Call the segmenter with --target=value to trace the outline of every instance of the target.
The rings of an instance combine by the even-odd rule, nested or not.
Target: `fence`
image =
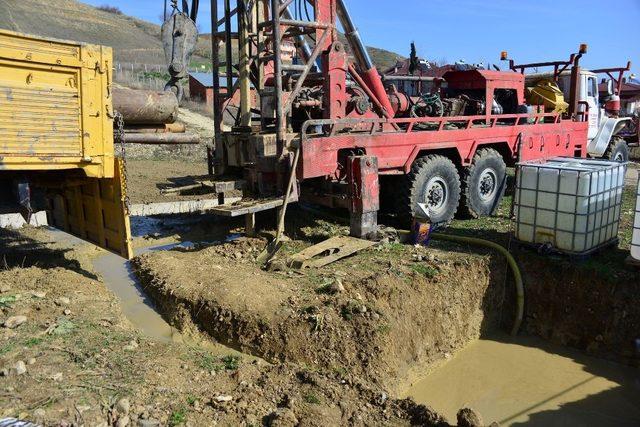
[[[119,62],[115,63],[114,80],[118,83],[134,88],[156,90],[163,90],[169,78],[169,74],[166,65],[154,64],[126,63]],[[201,72],[207,70],[201,68],[189,67],[187,72]],[[185,79],[185,95],[188,95],[188,85]]]

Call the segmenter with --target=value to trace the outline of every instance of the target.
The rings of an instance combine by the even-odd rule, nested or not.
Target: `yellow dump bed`
[[[40,38],[4,30],[0,31],[0,170],[33,170],[82,169],[88,177],[114,177],[111,86],[112,49],[107,47]]]
[[[46,193],[44,201],[50,223],[128,258],[132,256],[125,179],[121,161],[114,156],[112,101],[111,92],[112,48],[44,38],[0,30],[0,185],[14,185],[17,178],[28,181],[28,185]],[[21,212],[33,210],[31,198],[27,201],[19,200]],[[9,204],[16,202],[0,200]]]

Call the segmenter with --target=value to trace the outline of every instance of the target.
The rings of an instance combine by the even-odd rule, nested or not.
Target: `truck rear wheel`
[[[613,138],[604,157],[612,161],[622,162],[620,163],[628,162],[630,158],[630,153],[629,148],[625,140],[618,137]]]
[[[424,203],[428,206],[432,224],[445,224],[451,221],[454,217],[460,201],[460,179],[457,169],[451,160],[441,155],[428,155],[417,159],[414,163],[411,171],[406,179],[402,199],[402,218],[408,221],[418,212],[418,203]]]
[[[471,165],[465,170],[463,182],[463,196],[462,205],[465,213],[474,218],[495,215],[505,193],[507,176],[506,173],[506,165],[500,153],[493,149],[489,148],[479,149],[476,154]]]

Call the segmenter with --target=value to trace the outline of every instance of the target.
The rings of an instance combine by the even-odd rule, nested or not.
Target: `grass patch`
[[[391,325],[389,324],[382,324],[377,327],[377,332],[380,334],[386,335],[390,333],[391,329]]]
[[[4,296],[0,297],[0,307],[5,308],[10,308],[12,304],[16,302],[18,297],[11,295],[8,296]]]
[[[303,399],[308,403],[317,405],[321,403],[321,400],[316,395],[312,393],[308,393],[303,396]]]
[[[240,358],[241,357],[235,356],[226,356],[222,358],[222,361],[226,370],[236,370],[239,368]]]
[[[240,357],[231,355],[220,358],[207,353],[199,353],[199,363],[200,368],[210,371],[221,372],[219,371],[226,370],[232,371],[238,369],[240,361]]]
[[[15,347],[15,345],[11,343],[7,343],[2,346],[0,346],[0,356],[3,356],[8,353],[12,351]]]
[[[186,410],[183,408],[180,409],[172,412],[168,422],[170,427],[171,426],[177,426],[185,423],[186,421]]]
[[[424,276],[430,279],[435,278],[438,274],[438,270],[435,268],[429,265],[423,264],[416,264],[411,266],[411,269],[420,275]]]
[[[24,344],[25,346],[30,348],[33,347],[40,345],[44,340],[43,338],[33,337],[28,339],[24,342]]]

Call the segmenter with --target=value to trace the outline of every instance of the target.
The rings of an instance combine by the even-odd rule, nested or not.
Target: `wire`
[[[308,8],[308,4],[307,0],[301,0],[304,4],[304,8],[306,16],[308,21],[315,21],[315,15],[313,20],[311,19],[310,14]],[[315,7],[314,9],[314,16],[315,14]]]

